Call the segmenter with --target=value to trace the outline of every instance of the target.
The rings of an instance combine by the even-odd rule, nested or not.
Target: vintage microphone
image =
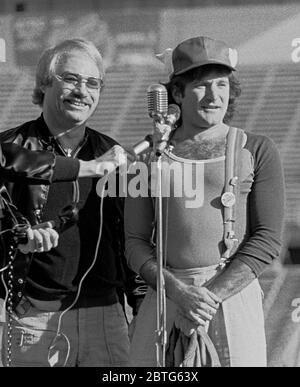
[[[150,86],[149,86],[147,90],[148,112],[149,115],[153,120],[162,122],[163,124],[162,119],[167,116],[168,108],[168,95],[167,90],[165,86],[161,84],[154,84]]]
[[[163,145],[160,149],[156,149],[157,167],[157,186],[155,192],[157,192],[156,208],[155,208],[157,224],[156,248],[157,264],[157,279],[156,283],[157,299],[157,319],[156,342],[156,358],[158,367],[165,367],[165,359],[167,339],[166,332],[166,302],[165,285],[163,273],[164,260],[163,251],[163,223],[162,200],[162,170],[161,157],[163,150]],[[163,123],[168,111],[168,97],[166,88],[162,85],[158,84],[154,84],[149,87],[147,91],[148,105],[148,111],[150,118],[152,118],[155,124],[156,121]]]
[[[154,84],[149,86],[147,90],[148,112],[149,116],[153,119],[154,126],[157,121],[162,124],[166,123],[166,120],[168,112],[168,95],[167,90],[165,86],[161,84]],[[156,152],[156,156],[160,156],[168,143],[164,140],[157,144],[153,144]],[[166,134],[168,140],[170,132]]]
[[[156,144],[156,151],[159,155],[163,152],[167,144],[170,133],[174,129],[174,125],[180,117],[181,113],[179,106],[175,104],[168,105],[168,94],[166,89],[164,85],[158,84],[154,84],[148,87],[147,93],[148,107],[148,112],[149,116],[153,119],[154,124],[157,122],[168,125],[169,127],[169,132],[164,134],[166,138],[158,144]],[[132,153],[137,156],[149,150],[148,149],[153,147],[153,135],[149,134],[145,136],[145,138],[134,145],[131,149]]]

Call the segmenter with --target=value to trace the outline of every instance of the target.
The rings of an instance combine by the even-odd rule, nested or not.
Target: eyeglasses
[[[60,81],[70,85],[76,86],[82,82],[86,83],[86,87],[89,89],[94,90],[100,89],[104,86],[104,82],[101,78],[89,77],[85,77],[79,74],[72,73],[68,72],[64,72],[63,74],[59,75],[55,74],[55,77]]]

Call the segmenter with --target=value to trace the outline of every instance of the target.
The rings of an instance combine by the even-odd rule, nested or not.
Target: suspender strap
[[[238,175],[239,165],[239,157],[243,142],[244,136],[244,132],[236,128],[230,127],[227,138],[227,144],[225,156],[225,181],[224,192],[221,198],[221,201],[224,208],[224,213],[223,217],[224,227],[223,238],[225,246],[225,250],[221,258],[221,266],[223,266],[229,261],[234,249],[238,243],[235,233],[236,209],[238,195],[239,179]]]

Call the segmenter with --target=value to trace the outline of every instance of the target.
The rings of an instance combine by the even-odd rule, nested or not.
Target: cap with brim
[[[200,37],[191,38],[182,42],[174,49],[172,54],[173,70],[172,76],[182,74],[192,69],[209,64],[216,64],[225,66],[234,72],[237,61],[237,51],[229,47],[222,41],[203,36],[198,36]]]

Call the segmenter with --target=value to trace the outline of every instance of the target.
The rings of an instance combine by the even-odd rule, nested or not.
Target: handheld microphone
[[[14,226],[13,229],[13,237],[16,244],[17,245],[22,244],[24,245],[28,243],[27,231],[30,226],[29,224],[19,224]],[[49,221],[38,224],[38,228],[47,228],[58,229],[56,221],[52,220],[53,221]]]
[[[137,156],[143,153],[153,146],[153,144],[152,135],[148,134],[144,139],[134,145],[132,148],[133,153]]]

